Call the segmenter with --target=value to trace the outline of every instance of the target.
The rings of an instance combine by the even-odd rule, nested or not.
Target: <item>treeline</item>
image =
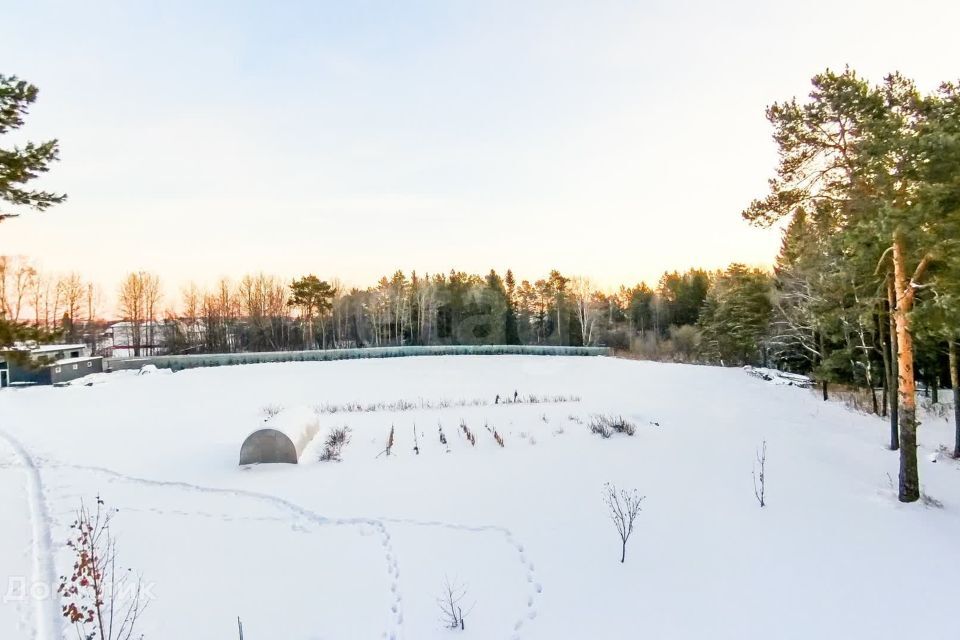
[[[783,245],[773,273],[735,263],[722,272],[699,269],[665,273],[653,287],[643,282],[604,293],[586,279],[552,271],[543,279],[517,281],[509,268],[502,278],[494,269],[484,276],[459,272],[419,276],[398,271],[365,289],[350,288],[309,275],[291,281],[263,273],[245,275],[235,280],[224,278],[207,289],[192,283],[183,288],[178,299],[165,299],[159,276],[145,272],[128,273],[117,290],[116,309],[128,328],[112,338],[129,355],[208,353],[416,345],[485,344],[523,344],[605,346],[647,359],[675,362],[770,366],[874,390],[874,409],[881,414],[888,403],[890,324],[885,299],[874,299],[874,309],[863,311],[867,298],[861,291],[827,298],[826,291],[843,292],[844,281],[832,284],[826,264],[800,271],[796,266],[817,256],[827,264],[833,257],[804,253],[811,245],[807,219],[799,214],[784,234]],[[110,355],[100,335],[112,324],[96,316],[102,305],[99,289],[75,273],[45,277],[25,259],[0,257],[0,317],[17,323],[21,339],[87,341],[94,350]],[[948,341],[937,333],[926,332],[916,340],[917,375],[932,387],[949,380]]]
[[[103,297],[100,287],[75,272],[57,274],[44,272],[30,260],[21,256],[0,256],[0,346],[7,345],[17,340],[29,339],[42,341],[65,340],[72,342],[85,339],[93,341],[95,332],[105,326],[101,318]]]
[[[367,288],[349,288],[308,275],[290,281],[264,273],[248,274],[236,279],[223,278],[206,289],[191,282],[174,298],[165,295],[159,275],[141,271],[127,274],[115,294],[118,319],[129,325],[129,346],[140,355],[151,353],[206,353],[408,345],[489,344],[599,345],[636,352],[653,359],[695,361],[701,358],[699,320],[710,288],[725,277],[702,269],[665,273],[653,287],[641,283],[605,293],[583,277],[568,277],[555,270],[542,279],[518,281],[508,268],[502,277],[494,269],[484,275],[455,272],[422,275],[398,271]],[[17,327],[16,335],[39,334],[50,340],[88,340],[95,347],[96,334],[111,325],[97,316],[103,301],[98,289],[75,274],[45,276],[25,258],[0,258],[0,323]]]
[[[600,291],[587,278],[565,276],[556,270],[543,279],[518,281],[509,268],[502,277],[495,269],[484,275],[453,271],[443,274],[396,273],[365,289],[349,288],[308,275],[289,281],[267,274],[248,274],[237,280],[222,279],[206,290],[192,283],[183,289],[179,303],[159,317],[159,281],[155,275],[139,272],[128,275],[119,293],[119,310],[141,338],[138,350],[147,348],[146,328],[162,322],[164,337],[151,347],[170,353],[224,352],[421,345],[484,344],[604,345],[619,349],[645,350],[662,357],[672,357],[671,336],[677,333],[676,325],[696,325],[712,276],[704,270],[665,274],[654,289],[643,283],[611,293]],[[683,357],[696,355],[688,348]]]

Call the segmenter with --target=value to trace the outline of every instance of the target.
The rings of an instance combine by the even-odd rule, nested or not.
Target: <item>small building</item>
[[[28,350],[32,360],[38,362],[46,360],[50,362],[66,358],[76,358],[90,356],[90,349],[86,344],[80,343],[74,344],[45,344],[25,347],[24,350]]]
[[[99,356],[88,356],[84,357],[69,358],[61,360],[46,366],[50,371],[50,383],[55,385],[67,382],[90,374],[103,372],[103,358]]]
[[[94,373],[103,372],[103,358],[90,356],[88,347],[83,344],[19,345],[0,351],[0,387],[61,384]]]
[[[128,321],[118,322],[110,325],[102,335],[102,352],[109,357],[122,358],[162,355],[163,351],[162,343],[168,330],[165,323],[151,320],[135,323]]]

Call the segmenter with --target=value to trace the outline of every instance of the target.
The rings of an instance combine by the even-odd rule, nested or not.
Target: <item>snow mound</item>
[[[776,385],[795,386],[805,388],[813,387],[813,380],[808,376],[781,371],[777,369],[760,367],[744,366],[745,373]]]

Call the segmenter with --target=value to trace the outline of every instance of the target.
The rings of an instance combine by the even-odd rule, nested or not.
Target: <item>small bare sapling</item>
[[[350,437],[351,429],[347,426],[334,428],[326,438],[323,451],[320,457],[320,461],[333,461],[337,462],[341,461],[341,455],[344,446],[350,442]]]
[[[765,439],[761,446],[756,452],[756,460],[753,467],[753,478],[755,496],[761,508],[765,506],[765,464],[767,445]]]
[[[622,543],[621,563],[625,562],[626,545],[634,529],[635,520],[641,509],[641,504],[645,497],[639,495],[636,488],[629,492],[625,490],[618,490],[614,484],[606,483],[604,499],[609,511],[610,517],[616,527]]]
[[[377,454],[376,458],[378,458],[382,455],[386,455],[388,458],[391,454],[395,439],[395,428],[392,424],[391,427],[385,449],[378,454]]]
[[[484,422],[484,427],[493,437],[499,446],[504,447],[504,442],[502,437],[497,431],[495,427],[491,427],[488,422]]]
[[[134,635],[139,618],[148,604],[142,580],[132,572],[117,565],[117,547],[111,531],[113,511],[105,508],[103,500],[97,495],[96,509],[92,511],[82,502],[71,527],[72,534],[66,545],[74,555],[73,570],[70,576],[61,576],[57,592],[63,602],[62,614],[74,627],[79,638],[102,640],[130,640]]]
[[[442,595],[436,599],[441,612],[440,622],[447,628],[465,630],[465,617],[471,612],[474,605],[471,605],[467,612],[463,612],[461,604],[467,593],[467,589],[466,585],[450,581],[448,577],[445,576]]]
[[[475,446],[476,442],[475,434],[469,429],[464,420],[461,419],[460,426],[466,438],[472,446]]]

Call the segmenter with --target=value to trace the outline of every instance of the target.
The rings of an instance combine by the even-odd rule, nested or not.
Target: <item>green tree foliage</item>
[[[38,143],[28,142],[22,146],[0,147],[0,205],[5,203],[14,207],[25,207],[41,211],[66,199],[66,195],[27,189],[26,184],[47,171],[50,165],[58,159],[59,152],[57,140]],[[29,107],[36,99],[38,91],[36,87],[14,76],[0,75],[0,137],[22,126]],[[7,316],[6,311],[0,308],[0,346],[26,340],[49,340],[51,336],[38,334],[25,325]],[[19,215],[16,209],[0,207],[0,221]]]
[[[740,264],[734,264],[716,277],[707,295],[699,320],[702,337],[702,353],[710,360],[728,365],[762,364],[764,360],[764,339],[767,334],[772,309],[770,300],[771,277],[762,270],[748,268]]]
[[[774,334],[773,344],[790,344],[808,352],[823,377],[843,377],[873,388],[878,354],[890,363],[886,348],[895,336],[898,402],[888,402],[899,411],[901,463],[900,500],[911,501],[919,498],[915,438],[915,364],[934,369],[942,359],[944,340],[956,334],[954,293],[957,289],[956,259],[960,202],[960,132],[957,86],[947,83],[929,95],[921,94],[910,80],[894,73],[878,85],[872,85],[848,69],[841,73],[827,71],[814,77],[808,101],[776,103],[767,110],[779,152],[779,163],[767,196],[752,203],[742,214],[753,223],[765,225],[784,218],[790,219],[777,269],[779,292],[785,292],[787,303],[775,298],[775,327],[789,330]],[[886,314],[891,314],[896,335],[892,336]]]
[[[699,269],[692,269],[682,274],[675,272],[664,274],[659,281],[658,292],[664,313],[659,322],[661,326],[666,327],[673,325],[681,326],[686,325],[695,325],[699,318],[700,310],[705,300],[710,283],[709,275],[706,271]]]
[[[65,195],[27,188],[27,184],[49,169],[50,165],[59,159],[59,149],[57,139],[40,143],[28,142],[22,146],[8,148],[0,147],[0,200],[14,206],[31,208],[40,211],[65,200]],[[0,136],[22,127],[30,105],[35,102],[38,92],[36,87],[14,76],[0,75]],[[0,221],[18,215],[16,210],[0,210]]]
[[[505,314],[505,343],[512,345],[521,344],[517,314],[517,285],[512,270],[508,269],[504,278],[505,296],[507,307]]]
[[[325,325],[324,320],[327,314],[332,308],[332,300],[337,291],[327,282],[322,280],[311,274],[293,281],[290,285],[290,297],[288,301],[288,305],[299,309],[305,325],[304,333],[305,343],[311,347],[316,346],[316,340],[314,328],[314,319],[320,318],[322,333],[322,341],[325,345]]]

